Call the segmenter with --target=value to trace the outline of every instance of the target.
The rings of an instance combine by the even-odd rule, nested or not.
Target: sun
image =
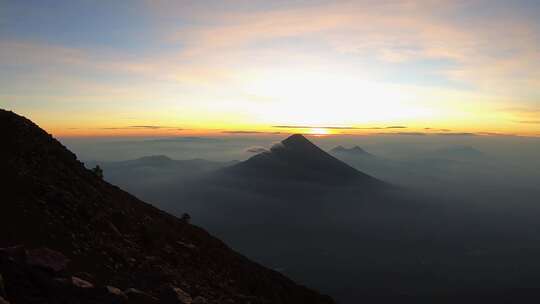
[[[311,128],[308,133],[314,135],[327,135],[331,134],[330,130],[329,130],[325,128]]]

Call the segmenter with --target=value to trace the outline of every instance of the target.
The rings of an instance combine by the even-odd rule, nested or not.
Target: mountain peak
[[[343,154],[354,155],[372,156],[374,156],[362,148],[358,146],[355,146],[350,148],[346,148],[340,145],[329,151],[333,153]]]
[[[350,150],[361,153],[367,153],[364,149],[358,146],[355,146],[350,149]]]
[[[304,135],[300,134],[294,134],[285,139],[280,143],[283,143],[285,145],[300,145],[309,144],[313,145]]]
[[[471,146],[463,145],[459,145],[455,146],[451,146],[439,149],[432,152],[431,153],[435,156],[439,157],[443,157],[451,159],[459,159],[478,158],[486,156],[482,151],[478,150]]]
[[[311,181],[326,184],[342,184],[347,182],[358,181],[362,180],[366,183],[379,185],[380,181],[355,169],[331,155],[314,144],[301,134],[294,134],[272,147],[269,152],[260,153],[228,169],[228,170],[240,175],[255,178],[275,180],[292,180],[302,182]]]
[[[294,134],[283,140],[279,143],[275,145],[270,150],[276,153],[284,149],[290,151],[294,151],[298,153],[319,153],[320,148],[307,139],[304,135],[300,134]]]

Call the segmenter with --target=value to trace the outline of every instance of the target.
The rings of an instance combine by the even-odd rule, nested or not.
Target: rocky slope
[[[202,229],[159,210],[114,186],[107,183],[83,166],[76,157],[56,140],[29,120],[8,111],[0,110],[0,134],[2,141],[0,152],[0,181],[2,185],[2,197],[0,205],[0,248],[0,282],[0,303],[5,300],[14,303],[270,303],[334,303],[330,298],[296,284],[282,275],[252,262],[232,250]]]

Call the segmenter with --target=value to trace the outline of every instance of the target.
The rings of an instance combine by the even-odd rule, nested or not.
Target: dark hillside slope
[[[2,186],[2,198],[0,204],[0,247],[20,245],[25,247],[0,251],[0,281],[4,280],[5,292],[0,287],[0,297],[4,296],[13,303],[91,303],[99,286],[111,285],[122,289],[135,288],[143,292],[126,291],[130,302],[143,298],[149,303],[190,303],[192,297],[194,303],[333,303],[331,299],[296,284],[282,275],[250,261],[201,229],[155,208],[116,187],[105,182],[83,166],[76,157],[56,140],[29,120],[12,112],[0,110],[0,134],[2,141],[0,152],[0,179]],[[46,254],[51,250],[34,250],[43,246],[62,253],[70,260],[66,267],[54,267],[54,274],[39,271],[29,266],[38,254],[38,261],[62,261],[60,253]],[[178,287],[190,295],[189,301],[165,302],[162,291],[171,286]],[[58,295],[59,285],[67,279],[86,293]],[[71,279],[73,275],[93,283],[94,288],[84,288],[80,281]]]

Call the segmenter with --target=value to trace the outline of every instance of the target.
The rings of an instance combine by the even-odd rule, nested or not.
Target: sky
[[[145,1],[14,1],[0,0],[0,106],[26,116],[56,136],[178,136],[198,134],[273,134],[298,132],[318,134],[344,134],[417,133],[540,136],[540,1],[459,0],[393,1],[167,1],[163,0]]]

